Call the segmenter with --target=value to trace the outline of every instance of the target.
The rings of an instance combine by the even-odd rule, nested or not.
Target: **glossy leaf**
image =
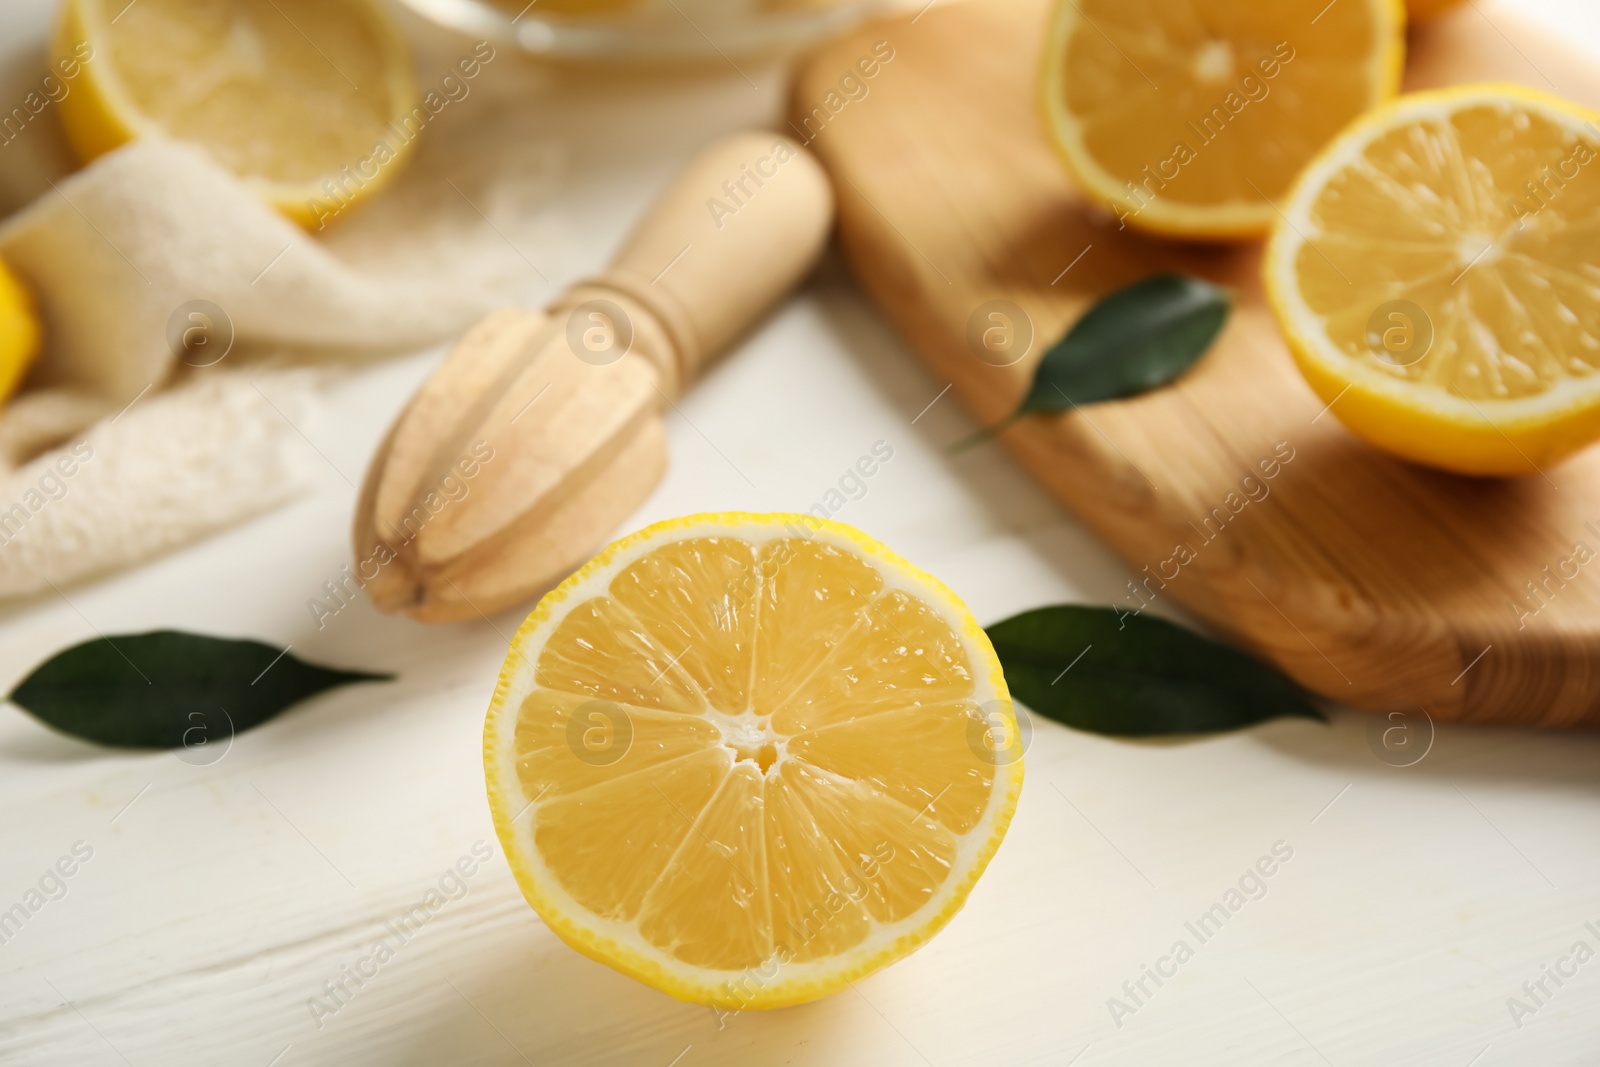
[[[171,748],[242,732],[270,719],[292,705],[331,688],[357,682],[391,679],[392,675],[340,670],[306,663],[285,650],[253,640],[227,639],[176,631],[157,631],[148,633],[102,637],[70,647],[38,666],[10,695],[10,700],[57,730],[98,744],[128,748]]]
[[[1106,296],[1089,311],[1043,357],[1018,414],[1069,409],[1073,406],[1137,395],[1177,378],[1206,352],[1226,322],[1231,306],[1230,292],[1201,279],[1169,273],[1148,278]]]
[[[1034,711],[1078,729],[1107,735],[1144,736],[1210,733],[1236,729],[1281,716],[1324,718],[1299,686],[1262,661],[1162,619],[1107,607],[1064,605],[1031,610],[990,626],[986,630],[1002,663],[1011,694]]]
[[[987,439],[1029,414],[1064,410],[1086,404],[1134,396],[1164,384],[1181,375],[1208,350],[1225,323],[1231,309],[1230,291],[1189,275],[1165,274],[1145,279],[1103,297],[1041,358],[1031,386],[1017,410],[1000,424],[983,429],[952,447],[955,452]]]

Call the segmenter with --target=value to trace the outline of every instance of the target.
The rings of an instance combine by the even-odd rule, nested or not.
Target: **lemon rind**
[[[4,262],[0,260],[0,343],[10,351],[0,352],[0,404],[5,404],[20,386],[39,354],[43,333],[36,306],[28,289]]]

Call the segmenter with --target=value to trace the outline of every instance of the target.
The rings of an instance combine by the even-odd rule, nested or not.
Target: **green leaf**
[[[1075,406],[1136,395],[1164,384],[1179,376],[1206,352],[1225,323],[1231,309],[1231,292],[1198,278],[1167,273],[1145,279],[1103,297],[1042,357],[1030,389],[1017,410],[1000,424],[982,430],[950,448],[955,453],[991,437],[1028,414],[1064,410]]]
[[[1030,610],[987,628],[1013,695],[1035,711],[1079,730],[1118,736],[1150,736],[1210,733],[1240,728],[1284,715],[1324,719],[1301,688],[1271,667],[1239,651],[1164,620],[1107,607],[1064,605]]]
[[[1077,405],[1133,396],[1174,380],[1202,356],[1212,343],[1229,316],[1231,301],[1229,291],[1194,277],[1167,273],[1146,279],[1105,296],[1043,357],[1018,414],[1062,410]]]
[[[250,729],[300,701],[331,688],[362,681],[389,680],[393,675],[338,670],[305,663],[286,651],[257,641],[225,639],[174,630],[96,638],[66,649],[39,666],[11,693],[9,699],[47,724],[67,734],[104,745],[128,748],[170,748],[195,742],[194,729],[210,729],[213,742],[220,724],[226,724],[227,736]]]

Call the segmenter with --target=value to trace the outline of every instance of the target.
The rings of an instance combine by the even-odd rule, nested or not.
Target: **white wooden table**
[[[36,1064],[391,1064],[864,1065],[1049,1064],[1600,1064],[1600,960],[1568,957],[1577,941],[1600,951],[1600,737],[1443,728],[1420,763],[1397,769],[1374,755],[1364,714],[1338,711],[1330,725],[1285,720],[1239,734],[1182,743],[1123,743],[1036,721],[1022,802],[1007,841],[963,912],[930,946],[849,991],[803,1008],[726,1017],[669,999],[570,951],[523,904],[496,844],[483,795],[479,729],[515,614],[473,624],[430,628],[355,605],[318,630],[304,602],[345,562],[353,488],[385,422],[438,356],[437,350],[374,367],[338,387],[305,432],[325,461],[317,491],[297,504],[151,565],[0,614],[5,688],[51,652],[92,635],[169,627],[260,637],[322,662],[399,671],[398,682],[340,690],[237,738],[217,762],[197,767],[169,753],[125,755],[56,736],[13,708],[0,709],[0,911],[22,900],[64,856],[64,888],[0,945],[0,1062]],[[698,510],[806,510],[877,440],[891,443],[894,457],[839,514],[946,580],[985,622],[1046,602],[1116,600],[1126,570],[992,446],[950,458],[944,447],[974,428],[832,263],[669,415],[672,470],[628,526]],[[566,174],[548,203],[567,222],[560,282],[599,264],[671,164],[704,140],[705,126],[776,117],[782,90],[770,71],[753,103],[738,78],[674,85],[681,112],[741,100],[637,157],[603,152]],[[380,940],[479,841],[495,852],[430,922],[330,1013],[312,1005]],[[22,2],[0,13],[0,60],[36,63],[48,5]],[[1204,942],[1189,929],[1272,849],[1293,855]],[[1600,15],[1583,0],[1528,0],[1520,5],[1600,47]],[[644,83],[616,90],[623,103],[660,93]],[[1180,939],[1193,954],[1167,959]]]

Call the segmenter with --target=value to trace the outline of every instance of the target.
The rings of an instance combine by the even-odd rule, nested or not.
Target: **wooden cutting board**
[[[838,192],[841,244],[861,283],[932,368],[984,425],[1015,408],[1041,354],[1099,295],[1167,269],[1195,273],[1239,288],[1237,311],[1213,350],[1178,383],[1142,397],[1024,421],[1003,435],[1002,444],[1140,574],[1122,607],[1172,598],[1319,693],[1374,710],[1422,707],[1438,719],[1569,727],[1600,724],[1600,447],[1534,478],[1469,480],[1404,464],[1351,437],[1301,380],[1261,295],[1258,247],[1185,246],[1124,230],[1077,194],[1045,140],[1036,111],[1034,82],[1047,0],[973,0],[862,28],[810,57],[796,74],[790,123],[827,167]],[[1590,58],[1475,3],[1411,32],[1407,89],[1490,79],[1516,81],[1600,107],[1600,70]],[[1010,300],[1031,320],[1035,340],[1022,362],[999,368],[976,358],[968,326],[981,304]]]

